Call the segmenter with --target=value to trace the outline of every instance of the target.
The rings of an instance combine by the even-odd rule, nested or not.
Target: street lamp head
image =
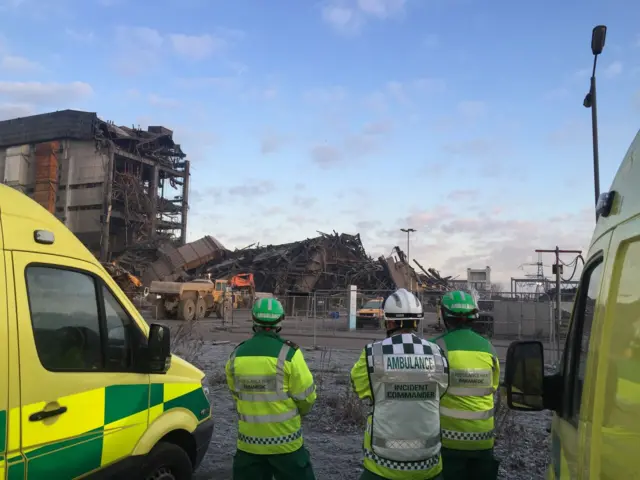
[[[400,230],[405,233],[411,233],[416,232],[416,230],[412,228],[406,228],[408,229],[402,228]]]
[[[605,43],[607,28],[605,25],[599,25],[594,27],[592,32],[591,49],[594,56],[601,54],[605,45]]]

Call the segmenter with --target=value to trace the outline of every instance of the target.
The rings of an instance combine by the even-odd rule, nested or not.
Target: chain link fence
[[[575,293],[563,293],[560,300],[560,323],[556,322],[556,308],[555,295],[543,293],[479,292],[478,304],[480,311],[479,317],[473,324],[474,330],[491,340],[503,361],[510,342],[517,340],[540,340],[544,345],[548,364],[554,364],[560,361],[568,330]],[[345,289],[312,292],[308,294],[276,295],[277,299],[283,304],[286,316],[283,326],[283,330],[313,336],[315,346],[317,336],[334,336],[375,337],[384,335],[381,306],[382,300],[391,294],[392,290],[357,290],[355,306],[356,326],[355,332],[351,332],[349,322],[350,292]],[[445,331],[438,310],[440,292],[420,292],[418,295],[422,303],[425,315],[419,326],[419,334],[426,338],[431,338]],[[249,306],[241,308],[224,308],[222,318],[213,315],[205,321],[219,327],[250,332],[251,315]],[[148,314],[155,320],[158,315],[152,307]]]

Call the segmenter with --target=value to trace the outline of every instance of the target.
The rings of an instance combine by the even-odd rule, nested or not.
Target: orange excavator
[[[137,294],[142,292],[143,285],[141,280],[130,272],[116,263],[117,262],[103,262],[102,265],[109,274],[116,282],[128,297],[132,298]]]
[[[228,281],[235,298],[236,308],[241,307],[250,307],[255,294],[255,286],[253,273],[242,273],[234,276]]]

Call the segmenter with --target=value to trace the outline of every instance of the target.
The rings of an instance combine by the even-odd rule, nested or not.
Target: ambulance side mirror
[[[521,411],[539,411],[544,409],[544,352],[542,343],[538,341],[511,342],[507,354],[504,384],[509,408]]]
[[[168,371],[171,365],[170,338],[170,331],[168,327],[157,324],[151,324],[149,334],[147,349],[147,361],[148,373],[164,374]]]

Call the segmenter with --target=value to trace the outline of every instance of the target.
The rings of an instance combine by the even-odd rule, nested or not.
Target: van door
[[[101,278],[102,271],[93,264],[64,257],[13,251],[14,274],[19,324],[21,387],[22,451],[27,463],[27,479],[42,479],[55,472],[58,478],[74,479],[129,455],[148,424],[149,375],[134,373],[135,351],[142,341],[142,334],[123,308],[117,297],[123,292],[111,289]]]
[[[611,277],[609,299],[606,305],[606,318],[601,338],[597,383],[594,388],[595,394],[591,451],[591,478],[610,480],[621,478],[637,478],[638,472],[632,469],[638,464],[638,455],[640,451],[640,226],[640,217],[636,217],[615,228],[611,243],[611,252],[615,252]]]
[[[563,404],[559,412],[554,413],[552,424],[550,478],[565,479],[587,478],[583,473],[585,466],[585,439],[584,434],[588,416],[585,408],[587,371],[594,369],[589,362],[590,343],[592,339],[592,333],[603,320],[603,308],[596,308],[596,301],[599,297],[606,266],[606,256],[611,238],[610,232],[595,242],[590,251],[592,255],[587,260],[582,274],[572,314],[571,324],[565,344],[560,370],[564,381],[563,392]],[[597,344],[597,339],[591,343]],[[595,363],[592,358],[591,363]]]

